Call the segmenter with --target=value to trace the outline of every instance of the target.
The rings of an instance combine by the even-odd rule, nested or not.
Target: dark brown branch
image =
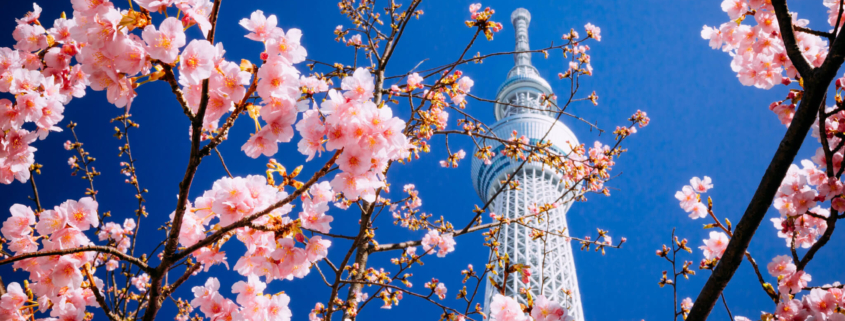
[[[802,54],[797,44],[795,37],[792,21],[792,17],[790,13],[785,0],[772,0],[772,5],[774,8],[780,31],[789,59],[795,67],[801,77],[805,79],[812,78],[813,68]]]
[[[816,118],[816,112],[823,100],[825,93],[841,63],[834,66],[830,65],[831,56],[839,55],[841,60],[841,51],[832,51],[817,74],[807,78],[808,73],[802,74],[806,90],[795,116],[780,144],[744,214],[737,226],[727,248],[715,269],[698,296],[687,321],[702,321],[706,319],[724,289],[741,263],[752,238],[764,217],[782,181]],[[788,12],[780,12],[786,10],[785,0],[773,0],[780,21],[783,15],[789,20]],[[791,37],[785,35],[784,40],[788,43],[787,48],[797,49],[791,29],[791,21],[787,20]],[[803,62],[805,68],[809,68],[802,55],[796,66]],[[781,23],[782,31],[785,23]],[[838,39],[837,43],[843,42]]]
[[[297,198],[315,183],[320,178],[326,175],[339,156],[342,150],[338,150],[327,163],[306,182],[302,186],[287,197],[279,201],[265,209],[240,220],[227,226],[223,227],[211,235],[191,246],[173,255],[172,258],[174,262],[179,260],[189,255],[200,248],[207,246],[218,240],[228,233],[238,228],[247,226],[256,219],[267,214],[276,209],[289,203]]]
[[[31,170],[30,173],[30,181],[32,189],[33,189],[34,197],[33,201],[35,202],[37,207],[37,211],[40,212],[43,210],[41,205],[39,196],[35,180],[34,179],[36,174],[36,170]]]
[[[94,295],[95,299],[98,303],[103,311],[109,319],[109,320],[114,321],[120,320],[120,318],[113,313],[109,308],[96,283],[90,271],[90,264],[86,263],[82,269],[88,281],[89,285],[89,289],[91,289]]]
[[[96,252],[109,254],[136,265],[143,270],[148,272],[152,270],[148,265],[137,258],[130,256],[119,251],[116,248],[104,246],[84,246],[75,248],[59,250],[33,252],[20,254],[0,261],[0,265],[5,265],[29,258],[58,255],[64,255],[82,252]]]
[[[793,29],[800,32],[816,35],[821,37],[825,37],[829,39],[833,39],[833,34],[828,32],[819,31],[803,27],[798,26],[794,26]]]
[[[226,165],[226,164],[220,151],[216,148],[214,148],[215,151],[219,158],[224,169],[229,177],[232,178],[233,176]]]
[[[143,321],[154,321],[161,305],[162,280],[173,261],[178,263],[178,259],[171,258],[176,251],[183,218],[185,212],[187,208],[187,200],[193,178],[202,159],[200,152],[200,145],[203,123],[209,100],[209,80],[205,79],[202,83],[201,101],[195,117],[191,119],[192,131],[190,156],[185,174],[179,185],[179,194],[170,232],[167,237],[161,262],[159,266],[150,273],[149,305],[146,310],[143,317]],[[211,28],[206,39],[213,45],[215,32],[219,10],[222,0],[215,0],[209,18]]]
[[[164,80],[170,85],[171,89],[175,96],[177,101],[181,106],[185,115],[188,116],[189,120],[193,121],[195,117],[186,100],[182,91],[179,86],[174,74],[172,68],[169,64],[161,63],[161,65],[165,74],[162,78]]]

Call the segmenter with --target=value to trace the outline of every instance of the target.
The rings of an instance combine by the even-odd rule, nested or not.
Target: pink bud
[[[262,52],[260,55],[260,59],[263,61],[265,61],[269,58],[269,54],[266,52]]]
[[[792,80],[791,79],[787,77],[783,77],[781,82],[783,85],[787,85],[791,84]],[[838,84],[838,81],[837,82]]]

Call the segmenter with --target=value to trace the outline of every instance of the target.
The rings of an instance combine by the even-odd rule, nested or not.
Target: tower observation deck
[[[560,237],[550,236],[545,244],[542,239],[534,240],[529,235],[532,229],[516,224],[502,225],[499,238],[501,256],[507,254],[513,264],[522,263],[531,266],[530,282],[524,285],[518,277],[509,278],[505,287],[505,295],[515,297],[522,303],[526,303],[523,296],[517,295],[523,287],[535,296],[542,295],[563,305],[576,321],[584,320],[571,244]],[[497,137],[509,138],[514,131],[529,138],[532,144],[541,140],[551,142],[555,152],[565,156],[571,151],[570,146],[579,145],[578,140],[570,129],[555,118],[556,114],[541,105],[540,96],[553,94],[549,84],[531,63],[531,53],[521,53],[514,56],[515,64],[498,90],[495,106],[496,123],[491,128]],[[495,154],[488,166],[476,158],[472,158],[471,168],[473,185],[480,198],[486,202],[495,194],[510,173],[520,182],[521,190],[504,190],[492,203],[492,212],[512,219],[528,215],[530,205],[553,204],[573,183],[564,180],[562,175],[553,169],[536,162],[527,163],[519,169],[522,162],[509,159],[501,154],[502,144],[494,141],[488,143]],[[516,51],[529,51],[528,28],[532,16],[526,9],[520,8],[512,12],[511,19],[515,31]],[[571,196],[562,200],[563,205],[549,211],[549,220],[541,223],[533,221],[537,228],[543,230],[565,231],[568,235],[566,214],[571,204]],[[488,282],[485,293],[484,310],[488,313],[490,303],[497,290]],[[499,272],[494,278],[501,285],[503,273]]]

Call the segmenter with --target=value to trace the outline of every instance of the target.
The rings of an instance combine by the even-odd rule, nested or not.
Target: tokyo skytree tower
[[[549,236],[545,245],[541,239],[532,241],[531,229],[517,224],[502,225],[499,238],[501,255],[509,255],[511,264],[522,263],[531,266],[530,282],[526,285],[521,281],[519,276],[512,276],[507,280],[505,295],[518,298],[521,303],[526,303],[523,296],[517,295],[523,287],[536,296],[541,294],[563,305],[576,321],[584,320],[571,244],[560,237]],[[572,150],[568,147],[579,145],[578,140],[569,128],[557,120],[552,112],[543,110],[539,95],[551,95],[552,90],[548,82],[539,75],[538,71],[531,63],[531,53],[515,54],[515,64],[498,90],[495,107],[495,116],[498,122],[491,127],[497,137],[510,138],[513,131],[529,138],[532,144],[542,140],[554,143],[552,149],[561,154],[567,154]],[[481,199],[486,202],[497,192],[509,174],[514,174],[521,186],[521,190],[504,190],[492,203],[492,212],[510,218],[522,217],[530,213],[528,209],[530,205],[540,206],[554,202],[570,187],[560,173],[539,163],[527,163],[517,172],[522,162],[512,160],[502,155],[502,144],[494,141],[487,141],[495,154],[489,165],[474,157],[471,166],[473,184]],[[512,12],[511,19],[515,31],[516,51],[529,50],[528,27],[532,16],[526,9],[520,8]],[[569,232],[567,228],[566,215],[571,203],[571,196],[563,201],[564,205],[549,211],[549,220],[541,223],[534,222],[538,229]],[[484,309],[488,313],[490,303],[497,290],[488,282],[486,287]],[[503,272],[493,276],[501,285]],[[529,106],[533,109],[515,107],[510,105]]]

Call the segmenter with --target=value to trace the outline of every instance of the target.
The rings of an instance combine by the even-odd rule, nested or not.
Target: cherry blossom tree
[[[538,50],[467,55],[480,36],[490,40],[504,27],[493,19],[495,11],[473,3],[465,23],[472,37],[455,61],[427,70],[394,71],[387,68],[409,23],[421,18],[420,0],[409,0],[408,4],[343,1],[338,6],[353,26],[335,28],[335,40],[349,46],[349,63],[329,63],[310,58],[300,29],[281,29],[278,16],[257,11],[240,21],[246,39],[229,39],[226,44],[253,40],[265,45],[257,60],[227,61],[225,46],[214,36],[223,0],[133,0],[126,7],[106,0],[72,0],[73,16],[42,17],[39,5],[16,22],[14,48],[0,48],[0,92],[9,94],[0,103],[0,183],[21,187],[28,182],[34,196],[31,203],[11,206],[2,226],[2,265],[27,272],[28,278],[0,286],[0,316],[5,320],[89,320],[96,317],[112,320],[155,320],[164,304],[174,303],[179,310],[175,320],[291,320],[290,304],[314,305],[310,320],[353,319],[370,301],[381,301],[387,309],[410,297],[432,303],[449,320],[483,319],[481,305],[474,304],[478,290],[497,266],[505,266],[505,277],[521,277],[526,283],[533,267],[498,254],[463,271],[464,289],[434,279],[415,290],[408,270],[421,267],[423,260],[449,257],[463,234],[483,233],[492,252],[496,254],[499,226],[515,223],[531,228],[536,241],[579,242],[583,250],[619,248],[625,239],[613,244],[607,230],[592,238],[579,238],[534,224],[548,219],[549,211],[567,201],[585,201],[587,193],[609,194],[606,184],[623,140],[650,122],[645,112],[638,111],[614,132],[613,142],[572,146],[570,154],[560,154],[548,141],[531,142],[520,133],[501,138],[465,109],[466,104],[493,102],[472,94],[473,80],[457,68],[467,64],[525,52],[560,55],[571,67],[559,75],[571,90],[563,98],[542,96],[542,110],[604,131],[566,110],[572,103],[597,103],[597,94],[579,95],[580,76],[592,76],[588,43],[601,40],[600,28],[588,23],[583,37],[573,29],[560,43]],[[470,140],[478,150],[470,156],[490,161],[492,141],[505,145],[502,154],[520,163],[536,162],[563,174],[570,187],[557,203],[532,205],[528,215],[514,219],[487,212],[491,202],[465,210],[475,217],[458,225],[422,212],[422,196],[411,183],[390,195],[390,169],[423,159],[436,135],[444,138],[443,167],[457,167],[468,152],[449,150],[449,139]],[[190,123],[188,165],[178,185],[178,199],[169,216],[148,216],[138,173],[153,165],[137,161],[128,136],[137,126],[130,113],[150,112],[135,103],[138,87],[157,82],[168,89]],[[108,102],[118,108],[115,136],[120,139],[121,173],[100,173],[93,168],[94,159],[74,129],[79,125],[63,118],[63,111],[89,90],[106,91]],[[237,121],[255,125],[255,131],[247,141],[235,142],[248,157],[276,157],[280,143],[295,143],[302,156],[268,160],[266,172],[244,177],[223,176],[210,186],[191,186],[200,164],[213,152],[224,162],[220,147]],[[74,138],[63,145],[75,155],[68,160],[72,172],[88,182],[84,198],[73,197],[60,204],[41,204],[35,179],[43,166],[36,162],[38,140],[51,139],[66,128]],[[527,294],[529,305],[520,304],[501,290],[488,317],[497,320],[569,320],[567,305]],[[138,208],[133,215],[118,218],[100,206],[94,179],[110,179],[118,175],[134,188]],[[318,273],[331,295],[320,302],[298,302],[283,293],[263,293],[270,282],[297,282],[310,273]],[[139,253],[136,248],[141,223],[162,225],[167,235],[151,253]],[[396,224],[410,231],[427,231],[421,240],[409,233],[406,242],[387,244],[377,242],[377,225]],[[358,234],[346,235],[332,233],[331,206],[347,215],[360,215]],[[391,257],[391,266],[374,266],[367,261],[372,254]],[[454,292],[466,305],[450,307],[440,302]],[[222,285],[215,275],[229,270],[236,282]],[[193,297],[176,297],[176,289],[193,284]],[[302,162],[323,163],[315,172],[303,174]],[[498,190],[519,189],[519,182],[511,176]],[[245,248],[244,256],[227,258],[226,248]],[[191,40],[185,30],[198,28],[204,37]],[[329,250],[345,254],[340,262],[328,259]],[[391,213],[393,220],[375,220],[383,210]],[[411,111],[403,119],[397,111],[400,106]],[[697,188],[710,188],[709,178]]]
[[[675,195],[681,207],[693,219],[709,220],[704,229],[713,229],[699,248],[704,256],[698,268],[713,271],[696,299],[686,298],[679,307],[675,293],[675,318],[682,316],[687,320],[705,320],[720,299],[730,315],[730,310],[722,292],[742,262],[748,260],[762,289],[772,301],[772,308],[760,316],[760,320],[845,320],[845,300],[841,284],[813,284],[811,275],[805,271],[816,253],[826,245],[835,229],[837,221],[845,216],[845,193],[841,179],[843,172],[843,135],[845,116],[842,93],[845,77],[836,79],[845,58],[845,39],[842,35],[843,0],[825,0],[818,4],[827,9],[828,18],[822,31],[810,28],[810,22],[789,11],[785,0],[723,0],[720,5],[729,20],[717,27],[704,26],[701,35],[713,49],[719,49],[732,55],[731,67],[741,84],[769,90],[776,87],[785,89],[785,97],[770,104],[769,108],[787,129],[775,154],[745,212],[735,227],[727,218],[720,220],[712,198],[703,199],[703,195],[714,186],[710,178],[694,178]],[[771,205],[778,211],[778,217],[769,219],[785,246],[783,255],[761,259],[768,264],[760,266],[747,248]],[[687,240],[676,237],[674,231],[671,245],[656,252],[672,264],[674,277],[665,272],[660,285],[670,284],[675,290],[678,275],[687,277],[696,273],[688,268],[693,262],[685,261],[679,271],[675,256],[682,250],[693,252]],[[795,158],[808,132],[818,140],[815,156],[795,164]],[[739,315],[734,320],[750,320]]]

